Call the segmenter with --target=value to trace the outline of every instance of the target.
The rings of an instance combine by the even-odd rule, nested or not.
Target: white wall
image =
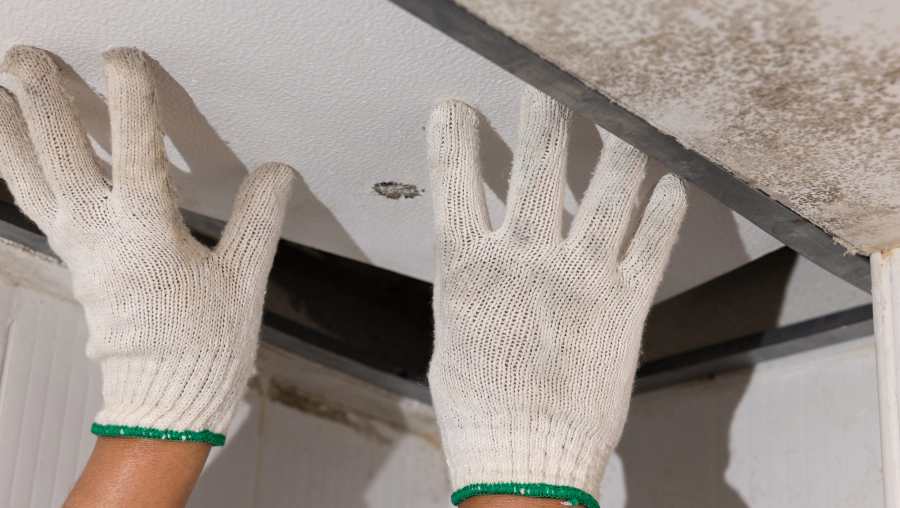
[[[882,507],[877,405],[872,338],[865,338],[833,347],[765,363],[754,369],[641,394],[634,398],[625,434],[603,482],[602,508],[657,508]],[[281,507],[310,506],[357,507],[449,507],[449,488],[430,407],[402,398],[303,359],[264,346],[260,352],[259,373],[233,424],[225,447],[214,451],[189,505],[193,508],[226,506]],[[94,440],[87,429],[100,403],[98,369],[84,358],[85,329],[78,305],[70,299],[65,268],[0,242],[0,356],[4,353],[0,383],[0,507],[59,506],[86,461]]]
[[[253,385],[228,433],[225,447],[214,450],[189,504],[191,508],[232,506],[275,507],[318,506],[383,508],[408,507],[438,508],[449,506],[449,489],[431,408],[417,401],[396,397],[379,389],[271,347],[263,346],[260,357],[260,377]],[[329,385],[327,392],[312,390],[322,380]],[[359,396],[367,397],[358,404],[352,402]]]
[[[761,364],[753,370],[736,371],[710,380],[681,384],[634,397],[625,433],[616,453],[615,472],[607,475],[602,504],[603,508],[646,508],[669,507],[764,508],[883,507],[880,467],[880,446],[873,337],[866,338]]]
[[[86,360],[84,350],[87,334],[80,307],[68,296],[66,272],[51,261],[40,260],[4,243],[0,247],[0,355],[3,361],[0,376],[0,506],[13,508],[59,506],[89,456],[94,440],[87,430],[102,401],[99,368]]]

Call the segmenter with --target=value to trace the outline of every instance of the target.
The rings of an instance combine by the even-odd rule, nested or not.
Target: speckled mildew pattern
[[[592,0],[457,0],[461,6],[671,135],[782,202],[864,254],[900,244],[900,50],[900,32],[893,26],[900,15],[900,4],[893,0],[866,0],[851,4],[837,0],[803,1],[759,0],[732,1],[716,0],[614,0],[599,2]]]

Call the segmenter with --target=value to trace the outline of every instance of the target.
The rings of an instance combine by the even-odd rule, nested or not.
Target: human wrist
[[[471,484],[454,492],[451,497],[451,502],[455,505],[465,508],[470,507],[469,500],[479,498],[486,504],[474,506],[494,507],[493,502],[499,502],[500,507],[508,507],[555,506],[562,505],[575,507],[600,508],[596,497],[583,490],[565,485],[558,485],[539,483],[493,483],[489,484]],[[555,501],[555,504],[545,502],[549,500]],[[512,500],[519,500],[519,504],[515,504]],[[488,499],[494,501],[487,503]]]
[[[206,443],[179,443],[140,439],[130,439],[110,437],[98,437],[92,454],[81,476],[64,504],[66,508],[92,507],[169,506],[184,506],[206,462],[211,446]],[[165,489],[160,489],[159,485],[165,485]]]
[[[536,498],[508,495],[480,495],[468,499],[459,504],[459,508],[560,508],[562,501],[560,499],[542,498]]]

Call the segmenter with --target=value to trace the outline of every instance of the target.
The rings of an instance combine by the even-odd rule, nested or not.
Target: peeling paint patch
[[[373,190],[377,193],[389,199],[398,200],[401,198],[408,199],[419,197],[425,190],[423,189],[418,189],[417,186],[410,184],[404,184],[391,181],[390,181],[373,184]]]
[[[768,187],[764,185],[757,185],[758,190],[759,190],[766,194],[770,198],[783,204],[789,208],[795,209],[795,207],[788,197],[781,193],[775,191]]]
[[[837,237],[833,237],[834,242],[839,245],[845,248],[844,256],[856,255],[859,254],[859,250],[852,245],[845,241]]]

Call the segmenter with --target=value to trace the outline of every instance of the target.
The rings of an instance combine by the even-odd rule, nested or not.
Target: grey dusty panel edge
[[[370,383],[390,392],[431,404],[432,400],[428,387],[411,380],[395,376],[324,348],[319,347],[302,337],[286,333],[267,325],[262,326],[261,340],[284,350]]]
[[[38,253],[58,259],[58,256],[52,251],[46,238],[43,236],[11,223],[0,220],[0,237],[23,246]]]
[[[2,188],[0,188],[0,237],[4,238],[41,254],[54,258],[59,259],[51,248],[47,239],[31,221],[14,205],[2,199]],[[4,183],[0,181],[0,187]]]
[[[661,132],[644,120],[616,104],[604,95],[495,29],[450,0],[390,0],[394,3],[533,86],[553,97],[580,114],[666,165],[673,171],[712,196],[806,258],[858,288],[871,292],[868,259],[864,256],[848,254],[828,233],[735,176],[725,169],[682,145],[673,137]]]
[[[391,392],[431,404],[430,392],[427,387],[411,379],[393,375],[396,367],[364,353],[340,344],[307,327],[265,312],[261,334],[261,340],[288,351],[367,382]],[[50,247],[47,239],[34,224],[29,221],[15,205],[0,199],[0,237],[15,243],[38,253],[59,259]],[[181,213],[185,223],[192,231],[213,239],[218,239],[225,227],[224,221],[182,209]]]

